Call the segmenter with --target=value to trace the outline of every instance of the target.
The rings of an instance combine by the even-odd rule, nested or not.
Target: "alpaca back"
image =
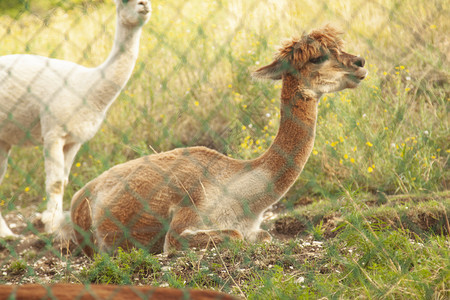
[[[62,128],[67,128],[71,132],[75,139],[85,140],[93,136],[101,122],[101,115],[85,104],[92,83],[91,76],[87,76],[90,69],[77,65],[71,62],[32,55],[10,55],[0,57],[0,98],[2,99],[0,113],[0,123],[2,127],[0,131],[0,139],[10,144],[32,145],[42,143],[41,129],[56,128],[54,134],[63,134]],[[82,126],[85,119],[95,120],[100,119],[96,124],[91,123],[86,126]]]

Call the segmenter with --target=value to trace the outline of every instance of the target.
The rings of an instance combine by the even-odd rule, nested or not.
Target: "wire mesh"
[[[29,115],[19,120],[13,117],[33,110],[19,101],[12,107],[7,103],[1,103],[15,89],[0,83],[0,114],[4,116],[0,131],[8,134],[13,124],[20,129],[10,154],[8,142],[1,144],[0,156],[8,166],[0,188],[0,207],[7,225],[19,238],[0,237],[0,283],[13,284],[37,283],[44,285],[55,282],[88,283],[151,284],[176,286],[213,287],[246,297],[245,283],[251,275],[226,268],[232,265],[217,248],[224,237],[206,235],[208,248],[217,250],[220,258],[218,271],[201,270],[200,264],[185,268],[191,280],[183,282],[169,271],[167,256],[153,256],[153,252],[161,252],[175,212],[149,203],[153,197],[181,198],[176,210],[186,210],[186,216],[198,219],[196,198],[223,197],[223,205],[206,208],[210,216],[234,203],[234,188],[247,191],[250,199],[239,199],[243,217],[256,217],[252,203],[269,195],[276,198],[284,196],[265,174],[253,172],[252,160],[265,154],[275,138],[279,127],[281,82],[251,80],[250,72],[273,61],[273,55],[283,39],[297,36],[328,23],[334,24],[344,32],[345,50],[365,57],[369,75],[359,88],[325,95],[320,99],[315,145],[298,181],[283,198],[283,208],[293,209],[300,198],[317,197],[336,200],[349,188],[379,195],[448,190],[448,115],[448,40],[448,4],[437,0],[427,4],[417,1],[350,1],[331,3],[327,1],[253,0],[223,0],[211,1],[191,0],[186,1],[152,1],[152,17],[143,27],[139,45],[139,55],[129,79],[91,139],[84,140],[74,159],[64,194],[64,212],[69,210],[71,200],[80,189],[107,170],[110,181],[99,181],[113,198],[127,197],[140,205],[132,206],[127,201],[99,212],[102,222],[109,225],[94,227],[109,234],[91,237],[92,229],[75,227],[81,241],[81,248],[70,242],[56,240],[54,235],[46,234],[40,218],[49,198],[45,170],[46,160],[59,163],[34,132],[43,125],[37,116]],[[16,0],[0,3],[0,55],[30,54],[70,61],[89,68],[102,65],[113,47],[116,29],[116,6],[114,1],[53,0],[39,1]],[[14,65],[5,66],[0,59],[0,81],[21,84],[14,88],[27,95],[36,94],[28,88],[39,78],[11,78]],[[62,127],[71,131],[77,112],[95,111],[88,95],[72,88],[71,93],[78,95],[78,107]],[[69,73],[59,76],[50,86],[55,89],[50,98],[53,104],[65,101],[55,96],[62,89],[70,90]],[[102,189],[94,182],[84,189],[80,202]],[[231,166],[235,174],[219,174],[235,163],[234,159],[250,161],[243,169]],[[190,246],[184,235],[172,228],[174,243]],[[104,254],[107,247],[98,247],[107,239],[117,249],[114,257]],[[225,155],[221,157],[207,150],[182,150],[194,146],[205,146]],[[81,249],[87,247],[98,254],[93,260],[86,258]],[[197,220],[206,230],[215,226],[210,219]],[[278,174],[294,169],[294,162],[287,158],[287,164]],[[146,156],[169,151],[182,148],[153,160]],[[60,73],[43,64],[42,71],[56,76]],[[296,226],[290,237],[301,235],[305,226]],[[239,238],[239,232],[229,231],[223,234],[229,239]],[[272,209],[264,223],[266,227],[273,226]],[[109,78],[103,73],[89,91]],[[135,216],[125,222],[119,216],[126,212]],[[259,275],[257,261],[247,265]],[[270,231],[276,240],[280,238],[275,225]],[[193,170],[203,178],[194,184]],[[96,210],[84,202],[86,214]],[[122,169],[111,167],[134,160]],[[413,231],[422,232],[420,226],[411,225]],[[141,191],[136,194],[136,186],[148,186]],[[312,250],[320,252],[319,246],[311,244]],[[140,250],[132,249],[129,243],[137,245]],[[43,99],[34,99],[39,103],[48,103]],[[116,1],[119,5],[133,1]],[[249,174],[245,182],[240,175]],[[141,222],[155,225],[144,227]],[[24,119],[31,125],[23,126]],[[213,172],[221,176],[209,176]]]

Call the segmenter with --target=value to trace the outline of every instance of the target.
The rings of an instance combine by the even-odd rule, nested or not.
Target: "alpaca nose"
[[[365,63],[365,59],[361,57],[358,56],[353,63],[355,66],[360,67],[364,67]]]
[[[148,5],[148,0],[139,0],[138,3],[138,5],[143,5],[144,6]]]

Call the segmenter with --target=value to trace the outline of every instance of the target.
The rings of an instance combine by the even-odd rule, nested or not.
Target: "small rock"
[[[296,284],[300,284],[304,282],[305,280],[306,279],[302,276],[301,276],[294,281]]]
[[[160,269],[162,270],[160,271],[167,272],[171,271],[172,268],[169,266],[164,266]]]

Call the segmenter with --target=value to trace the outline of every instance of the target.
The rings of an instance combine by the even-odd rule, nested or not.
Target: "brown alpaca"
[[[226,294],[214,291],[204,290],[183,290],[171,288],[158,288],[147,286],[126,286],[104,285],[91,285],[87,286],[79,284],[56,284],[45,287],[38,284],[29,284],[20,286],[0,285],[0,299],[9,299],[26,300],[52,299],[65,300],[79,299],[82,300],[98,300],[103,299],[114,300],[125,299],[178,300],[187,299],[200,300],[231,300],[236,298]]]
[[[366,75],[363,58],[347,54],[341,50],[342,42],[336,29],[327,26],[309,34],[286,42],[279,51],[274,62],[253,72],[255,77],[282,80],[280,128],[273,143],[264,154],[254,160],[239,160],[228,157],[208,148],[200,147],[183,148],[140,158],[115,166],[87,184],[72,199],[71,214],[77,240],[87,254],[92,255],[95,248],[101,251],[113,250],[119,246],[126,249],[131,246],[144,247],[155,253],[188,247],[205,247],[211,240],[218,243],[226,239],[244,239],[251,242],[272,240],[270,234],[260,228],[263,213],[283,196],[298,178],[313,148],[319,97],[324,93],[337,91],[347,88],[355,88]]]

